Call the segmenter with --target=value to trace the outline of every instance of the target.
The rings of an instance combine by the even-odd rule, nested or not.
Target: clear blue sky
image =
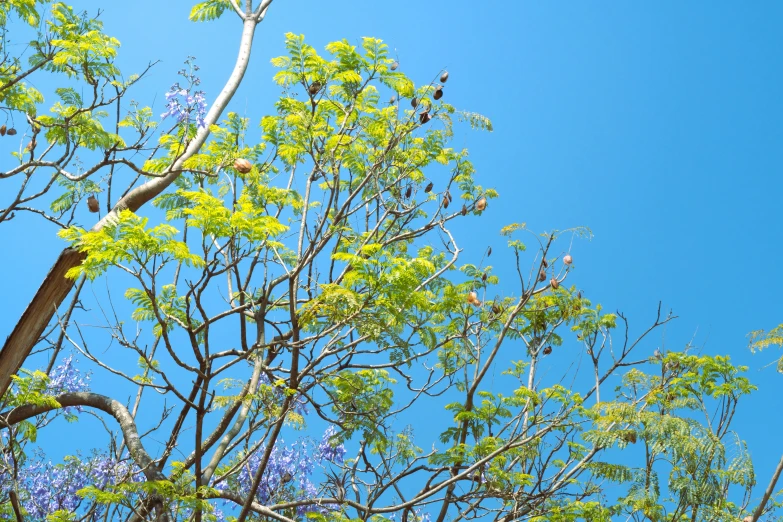
[[[752,357],[747,350],[746,332],[783,322],[779,300],[783,287],[775,262],[782,253],[778,204],[783,188],[781,173],[783,121],[783,77],[779,64],[783,51],[783,3],[774,1],[548,2],[443,0],[382,2],[375,0],[275,0],[257,35],[251,68],[231,108],[255,119],[270,111],[278,93],[269,59],[282,53],[284,32],[304,33],[317,49],[334,39],[377,36],[397,50],[402,68],[418,83],[427,82],[444,66],[452,73],[446,91],[449,103],[490,116],[496,128],[492,134],[460,133],[454,146],[470,148],[482,184],[495,186],[502,194],[482,217],[471,220],[460,232],[462,238],[475,238],[463,260],[475,262],[488,243],[494,246],[493,264],[509,264],[498,229],[509,222],[524,221],[537,232],[580,225],[591,227],[596,239],[575,243],[573,281],[610,310],[621,309],[638,331],[650,323],[659,300],[681,317],[665,331],[666,348],[679,350],[691,339],[708,354],[726,354],[750,366],[749,376],[761,389],[741,407],[736,426],[749,444],[760,480],[765,483],[783,449],[781,416],[765,414],[783,390],[783,376],[763,367],[778,355],[773,351]],[[197,56],[208,98],[212,99],[230,70],[235,56],[238,22],[233,15],[210,25],[187,22],[191,0],[137,0],[121,3],[78,0],[74,5],[102,10],[107,32],[122,41],[120,64],[126,74],[141,70],[148,61],[162,60],[133,96],[146,105],[157,95],[156,113],[162,112],[163,96],[187,55]],[[51,228],[25,228],[30,222],[18,221],[2,229],[8,253],[2,260],[6,288],[0,332],[4,339],[62,245]],[[647,349],[663,341],[659,334]]]

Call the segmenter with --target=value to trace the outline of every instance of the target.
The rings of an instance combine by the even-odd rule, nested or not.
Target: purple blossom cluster
[[[200,68],[194,64],[195,57],[188,57],[185,63],[188,67],[177,72],[188,81],[188,87],[183,87],[178,83],[174,83],[169,91],[165,93],[166,103],[166,111],[161,116],[162,120],[172,115],[180,123],[184,122],[189,123],[194,120],[198,128],[206,127],[205,117],[207,112],[207,105],[204,91],[195,89],[201,82],[196,73]]]
[[[195,121],[198,128],[202,128],[206,126],[205,119],[207,108],[204,92],[200,90],[191,93],[191,90],[183,88],[176,82],[165,95],[167,103],[166,110],[161,116],[162,120],[172,115],[179,123],[191,121],[191,115],[195,112]]]
[[[322,466],[328,463],[342,463],[346,451],[343,445],[335,443],[335,427],[329,427],[325,432],[320,443],[313,448],[313,444],[301,439],[289,446],[282,440],[274,447],[256,495],[256,500],[264,506],[282,500],[292,501],[310,499],[316,496],[318,490],[312,480],[317,464]],[[252,453],[233,481],[232,488],[237,490],[241,494],[248,494],[253,478],[263,456],[263,450]],[[307,512],[322,511],[323,507],[311,505],[297,507],[297,513],[303,517]],[[225,482],[217,485],[217,489],[226,489],[230,487]]]
[[[144,480],[138,468],[125,462],[118,462],[104,455],[96,455],[89,459],[83,460],[75,456],[66,457],[61,465],[39,458],[23,467],[20,471],[17,489],[24,508],[27,512],[29,520],[43,520],[49,515],[59,510],[74,512],[86,507],[83,498],[76,493],[80,490],[91,485],[100,489],[122,482]],[[9,476],[0,482],[1,495],[5,496],[11,484]],[[91,517],[83,520],[98,520],[103,512],[102,506],[97,506]]]
[[[46,393],[50,395],[57,395],[68,392],[81,392],[89,390],[90,375],[83,375],[74,363],[78,362],[74,360],[73,355],[70,355],[63,359],[59,365],[55,367],[51,373],[47,384]]]

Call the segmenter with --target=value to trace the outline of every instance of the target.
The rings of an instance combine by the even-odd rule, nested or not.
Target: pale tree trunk
[[[85,255],[71,248],[65,248],[60,255],[0,351],[0,397],[9,389],[13,375],[17,373],[26,358],[30,353],[59,307],[74,285],[74,280],[65,278],[65,274],[84,260]],[[215,100],[205,118],[205,126],[199,130],[182,155],[173,162],[161,177],[152,179],[130,191],[126,196],[119,200],[112,210],[93,227],[91,231],[98,231],[116,220],[119,212],[123,210],[135,211],[165,190],[180,174],[185,161],[197,153],[209,135],[209,126],[216,123],[240,85],[249,63],[254,33],[257,25],[263,18],[272,0],[264,0],[256,12],[242,13],[243,25],[237,60],[232,73],[221,92]]]

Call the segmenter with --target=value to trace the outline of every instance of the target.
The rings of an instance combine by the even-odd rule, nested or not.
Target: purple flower
[[[80,392],[89,390],[89,375],[82,376],[81,372],[76,368],[74,358],[70,355],[62,360],[60,364],[54,368],[50,376],[47,385],[46,393],[50,395],[57,395],[68,392]]]
[[[337,444],[336,437],[336,429],[330,425],[324,433],[321,441],[317,449],[318,460],[332,462],[339,464],[343,462],[346,451],[343,444]]]
[[[204,92],[200,90],[192,92],[188,89],[183,88],[176,82],[165,95],[166,101],[166,112],[162,113],[160,118],[164,119],[170,116],[174,117],[179,123],[191,121],[191,115],[195,115],[195,120],[198,128],[202,128],[206,126],[205,119],[207,108],[205,96]],[[198,85],[195,81],[191,83]]]

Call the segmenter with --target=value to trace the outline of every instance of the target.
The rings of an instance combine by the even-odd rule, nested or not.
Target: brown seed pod
[[[544,258],[542,258],[542,264],[544,268],[546,268],[548,267],[548,263],[546,259]]]
[[[440,82],[442,83],[446,83],[449,77],[449,75],[448,71],[444,71],[440,77]]]
[[[492,249],[493,248],[489,247],[487,253],[487,257],[490,257],[492,253]]]
[[[482,196],[476,201],[475,206],[476,210],[481,211],[482,211],[486,208],[487,204],[486,198]]]
[[[87,205],[90,212],[95,213],[99,212],[99,202],[97,198],[93,195],[90,195],[87,200]]]
[[[541,282],[545,281],[547,276],[544,270],[541,270],[538,277],[538,280]]]
[[[17,133],[16,129],[12,127],[7,129],[7,135],[12,136],[16,135]]]
[[[292,476],[289,472],[285,472],[281,478],[281,483],[285,484],[286,483],[290,482],[292,480]]]
[[[502,310],[500,306],[496,304],[493,304],[492,307],[492,312],[497,315],[498,314],[500,314]]]
[[[563,258],[563,262],[567,265],[571,265],[572,263],[572,257],[570,254],[566,254]]]
[[[424,190],[425,193],[430,193],[433,188],[433,183],[431,182],[429,183],[428,183]]]
[[[415,108],[418,106],[418,101],[416,97],[414,96],[411,100],[411,105],[414,109]]]
[[[243,174],[249,173],[252,169],[252,165],[247,159],[241,158],[237,158],[234,162],[234,168],[239,172]]]
[[[425,124],[431,120],[431,117],[428,111],[423,111],[425,112],[420,113],[419,118],[421,124]]]
[[[322,85],[319,81],[315,81],[309,86],[308,91],[310,95],[315,95],[321,90],[322,86]]]
[[[474,291],[472,291],[468,293],[467,300],[468,303],[473,304],[478,301],[477,297],[477,293]]]
[[[394,105],[396,101],[396,96],[391,96],[390,101],[389,99],[389,104]]]
[[[390,69],[391,71],[395,71],[398,69],[399,65],[400,64],[396,61],[395,61],[391,64]]]
[[[548,355],[551,354],[552,350],[552,347],[550,346],[546,346],[543,350],[544,355]]]
[[[553,277],[550,281],[550,283],[553,289],[557,289],[559,287],[559,283],[556,278]]]
[[[450,199],[449,199],[445,197],[443,199],[443,207],[444,209],[448,208],[448,207],[450,203]]]
[[[461,215],[463,216],[466,216],[468,210],[466,205],[464,203],[461,211]]]
[[[433,95],[434,100],[438,100],[442,98],[443,94],[443,88],[440,86],[438,86],[435,91]]]
[[[2,125],[1,127],[0,125],[0,136],[5,136],[7,130],[6,125]]]
[[[487,273],[483,273],[482,276],[482,282],[486,282],[488,275],[487,277]]]
[[[33,139],[26,145],[25,149],[27,152],[31,151],[35,148],[36,144],[36,143],[35,139]]]
[[[581,291],[578,291],[577,296],[578,299],[581,299],[582,298],[582,294]]]
[[[406,198],[410,198],[412,193],[412,187],[410,186],[408,186],[406,190],[405,195]]]

